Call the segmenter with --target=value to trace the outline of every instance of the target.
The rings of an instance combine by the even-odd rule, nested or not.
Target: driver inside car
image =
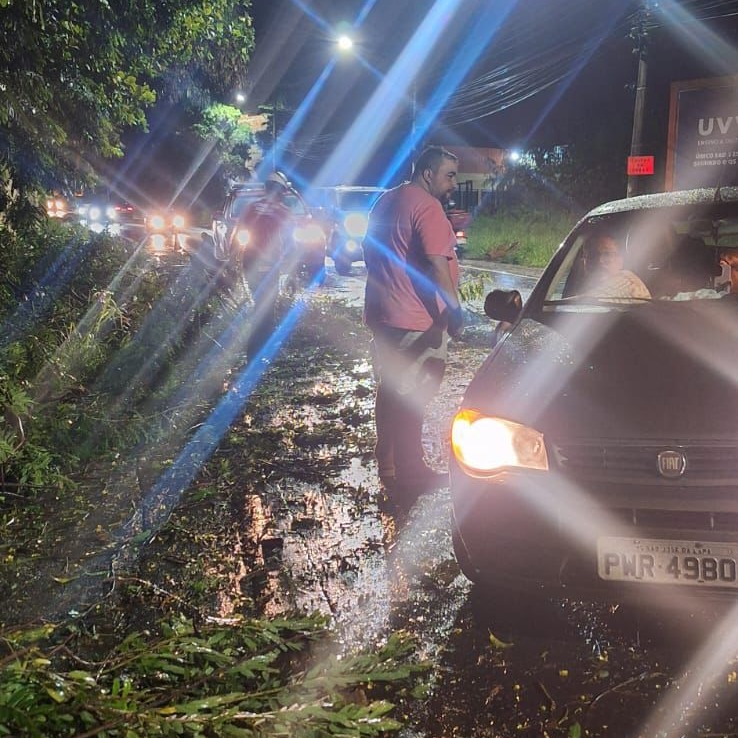
[[[583,248],[585,279],[585,295],[606,299],[651,299],[651,294],[644,282],[633,272],[624,268],[623,248],[616,238],[607,233],[600,233],[591,237]]]

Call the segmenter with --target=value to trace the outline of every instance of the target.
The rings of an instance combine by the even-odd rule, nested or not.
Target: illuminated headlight
[[[50,200],[48,200],[46,204],[47,210],[48,211],[50,211],[54,209],[54,205],[55,205],[54,201]]]
[[[248,245],[250,242],[251,237],[248,229],[240,228],[236,232],[234,238],[235,242],[238,246],[242,248]]]
[[[455,456],[466,472],[474,476],[492,476],[503,468],[513,467],[537,470],[548,470],[548,461],[543,436],[539,431],[517,423],[500,418],[487,416],[473,410],[461,410],[453,420],[451,437],[452,447]]]
[[[368,216],[363,213],[349,213],[344,219],[343,223],[347,234],[352,237],[361,239],[366,235],[368,224]]]
[[[150,225],[152,229],[157,230],[163,230],[166,226],[166,221],[163,215],[159,214],[156,214],[150,217]]]
[[[293,234],[295,242],[308,243],[319,243],[325,240],[325,236],[321,227],[314,223],[313,223],[295,228]]]
[[[66,210],[66,203],[62,200],[56,200],[56,208],[63,211]]]
[[[175,229],[183,229],[185,226],[185,217],[180,214],[175,214],[172,218],[172,224]]]
[[[100,220],[102,213],[101,209],[97,206],[90,206],[87,213],[89,219],[95,221]]]
[[[107,218],[111,220],[115,220],[117,218],[117,214],[116,210],[114,206],[108,206],[106,209],[106,214]]]

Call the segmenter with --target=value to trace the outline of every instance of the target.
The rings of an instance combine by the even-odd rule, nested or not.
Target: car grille
[[[568,475],[612,482],[626,482],[644,484],[656,484],[688,486],[738,484],[738,445],[721,443],[671,443],[655,444],[651,442],[622,444],[616,443],[565,442],[554,444],[553,449],[557,466]],[[667,450],[675,450],[681,452],[686,460],[686,468],[678,480],[666,478],[659,472],[657,460],[659,453]]]
[[[679,530],[683,531],[704,532],[721,531],[733,533],[738,530],[738,513],[723,512],[652,509],[628,508],[617,508],[608,510],[608,514],[615,520],[630,528],[634,534],[641,530],[655,531],[659,530],[670,531]]]

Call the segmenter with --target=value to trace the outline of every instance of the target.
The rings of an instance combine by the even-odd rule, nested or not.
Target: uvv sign
[[[671,86],[669,129],[666,169],[666,190],[676,190],[723,185],[738,185],[738,76],[674,82]]]

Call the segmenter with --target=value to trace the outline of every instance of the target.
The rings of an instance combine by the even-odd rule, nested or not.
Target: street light
[[[346,34],[342,34],[337,37],[336,43],[339,50],[343,52],[350,51],[353,47],[353,39]]]

